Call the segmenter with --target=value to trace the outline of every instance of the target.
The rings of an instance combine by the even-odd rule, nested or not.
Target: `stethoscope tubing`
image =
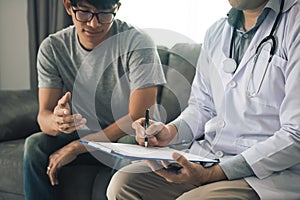
[[[256,97],[258,94],[261,88],[263,82],[267,73],[269,66],[274,54],[277,47],[277,42],[275,38],[274,33],[276,29],[279,22],[280,17],[283,11],[284,1],[285,0],[281,0],[280,10],[277,16],[270,32],[269,35],[262,39],[258,46],[257,47],[255,53],[252,67],[248,82],[247,83],[247,89],[246,89],[248,98],[249,97]],[[270,39],[272,44],[270,51],[270,54],[267,65],[264,70],[261,80],[256,91],[251,93],[250,91],[249,93],[249,87],[250,81],[254,71],[255,67],[260,51],[260,50],[263,45],[264,44],[269,41]],[[234,25],[234,29],[232,35],[230,45],[230,52],[229,59],[233,59],[233,47],[234,39],[236,34],[237,20]],[[234,68],[233,73],[237,70],[235,69]]]

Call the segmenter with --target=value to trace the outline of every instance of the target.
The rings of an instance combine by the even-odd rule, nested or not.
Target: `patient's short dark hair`
[[[114,5],[115,5],[120,1],[118,0],[83,0],[90,4],[94,6],[95,8],[100,9],[110,9],[114,7]],[[72,6],[77,6],[77,5],[80,1],[84,1],[82,0],[70,0]]]

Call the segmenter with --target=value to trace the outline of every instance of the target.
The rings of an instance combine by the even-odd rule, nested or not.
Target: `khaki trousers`
[[[245,199],[254,200],[259,199],[257,194],[247,183],[244,179],[229,181],[221,181],[197,187],[193,185],[185,184],[180,184],[170,183],[161,177],[152,172],[146,164],[142,162],[139,162],[128,166],[117,172],[112,178],[107,190],[107,196],[109,200],[176,200],[202,200],[215,199],[213,200],[221,199],[236,200],[234,199],[247,200]]]

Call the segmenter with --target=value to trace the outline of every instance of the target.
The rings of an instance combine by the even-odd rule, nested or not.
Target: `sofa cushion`
[[[191,88],[191,84],[193,80],[196,66],[198,58],[200,54],[201,45],[199,44],[178,43],[170,49],[168,65],[166,70],[166,74],[167,84],[165,84],[161,92],[160,108],[161,118],[162,122],[169,122],[176,118],[186,107],[190,93]]]
[[[23,90],[21,91],[0,91],[0,141],[6,141],[16,139],[24,138],[29,135],[35,132],[39,132],[39,128],[36,120],[38,109],[37,97],[35,93],[29,90]]]
[[[24,139],[19,139],[21,140],[17,140],[5,142],[0,142],[0,191],[5,191],[8,195],[9,193],[14,194],[24,194],[23,189],[23,159]]]

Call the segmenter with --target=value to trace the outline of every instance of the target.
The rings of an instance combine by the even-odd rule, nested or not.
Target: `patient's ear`
[[[69,16],[70,15],[72,14],[71,8],[71,4],[70,0],[63,0],[63,2],[65,9]]]

